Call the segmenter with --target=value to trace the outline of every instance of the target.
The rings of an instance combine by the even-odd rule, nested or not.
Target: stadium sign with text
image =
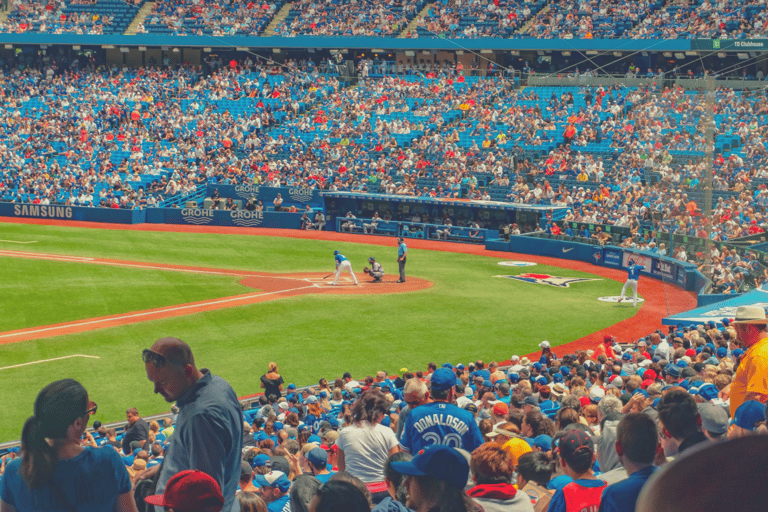
[[[723,39],[695,39],[691,41],[691,50],[695,51],[699,50],[704,51],[768,51],[768,39],[737,40]]]

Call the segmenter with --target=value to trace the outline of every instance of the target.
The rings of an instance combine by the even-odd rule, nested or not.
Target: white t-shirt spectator
[[[398,441],[393,430],[380,424],[373,426],[366,422],[362,422],[358,425],[353,424],[344,428],[340,431],[336,444],[344,453],[346,470],[364,482],[380,482],[384,480],[383,468],[390,451],[398,446]]]

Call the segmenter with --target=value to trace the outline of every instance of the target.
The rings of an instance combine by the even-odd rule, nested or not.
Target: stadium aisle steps
[[[155,3],[153,2],[147,2],[141,7],[139,11],[135,17],[131,22],[126,30],[124,35],[136,35],[136,27],[144,21],[151,12],[154,7]]]
[[[544,14],[550,11],[550,6],[546,5],[540,12],[535,15],[531,16],[529,20],[525,23],[523,25],[516,33],[519,34],[524,34],[532,24],[536,20],[538,15]]]
[[[293,7],[293,3],[291,2],[283,5],[283,7],[278,11],[270,22],[265,28],[259,35],[263,37],[268,37],[274,35],[274,29],[282,22],[287,18],[290,12]]]
[[[429,11],[434,5],[434,3],[427,3],[423,8],[410,22],[396,38],[405,38],[408,33],[416,29],[418,25],[424,18]]]

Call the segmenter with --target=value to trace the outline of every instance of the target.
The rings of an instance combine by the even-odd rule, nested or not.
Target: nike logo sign
[[[563,248],[562,251],[564,253],[566,253],[573,250],[575,248],[568,248],[570,249]]]

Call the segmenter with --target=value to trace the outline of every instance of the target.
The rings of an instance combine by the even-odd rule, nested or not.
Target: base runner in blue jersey
[[[628,275],[628,280],[624,283],[618,302],[622,302],[626,295],[627,287],[631,287],[633,291],[633,307],[637,306],[638,293],[637,293],[639,276],[641,271],[646,269],[643,265],[637,265],[633,258],[628,261],[629,266],[627,267]]]
[[[334,254],[336,268],[334,281],[333,281],[332,285],[337,285],[338,279],[340,275],[343,271],[348,271],[352,277],[355,285],[358,285],[358,281],[353,271],[351,264],[348,259],[337,250],[333,252]]]

